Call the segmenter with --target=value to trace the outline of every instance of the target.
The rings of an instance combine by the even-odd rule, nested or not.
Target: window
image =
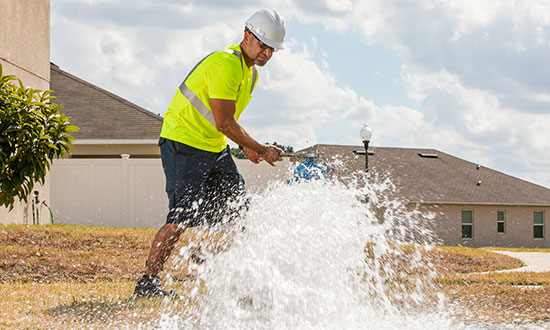
[[[461,218],[462,226],[462,238],[465,239],[473,238],[473,211],[471,210],[464,210],[463,209]]]
[[[497,211],[497,232],[500,233],[504,233],[505,231],[505,212],[503,211]]]
[[[540,211],[536,211],[535,213],[534,211],[534,238],[544,238],[544,212]]]

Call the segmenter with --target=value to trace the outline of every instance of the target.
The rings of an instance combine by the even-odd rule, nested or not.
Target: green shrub
[[[0,67],[0,205],[12,209],[16,197],[25,201],[35,183],[39,182],[42,184],[53,159],[69,155],[74,138],[67,133],[79,130],[76,126],[69,125],[68,118],[60,113],[61,106],[50,101],[56,97],[51,95],[52,90],[44,91],[29,88],[25,88],[21,80],[12,75],[3,75],[1,64]],[[13,83],[18,81],[18,87]]]

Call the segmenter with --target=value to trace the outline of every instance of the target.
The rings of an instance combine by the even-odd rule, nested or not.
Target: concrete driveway
[[[550,272],[550,253],[544,252],[522,252],[500,251],[493,251],[492,252],[503,254],[522,260],[526,266],[519,268],[508,270],[504,271],[519,271],[542,272]]]

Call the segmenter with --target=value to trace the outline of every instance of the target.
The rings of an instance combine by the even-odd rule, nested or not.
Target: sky
[[[241,125],[259,142],[277,142],[300,149],[316,144],[363,145],[358,133],[365,122],[373,131],[371,146],[379,147],[431,148],[546,187],[550,187],[550,1],[546,0],[274,0],[267,1],[175,0],[51,0],[51,61],[64,70],[162,116],[176,90],[194,64],[208,53],[241,42],[246,19],[259,8],[274,9],[286,20],[285,49],[275,53],[266,66],[258,68],[261,77],[252,99],[240,120]]]

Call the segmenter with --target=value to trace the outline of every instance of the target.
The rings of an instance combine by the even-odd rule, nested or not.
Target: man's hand
[[[265,145],[266,149],[265,150],[265,154],[261,155],[260,155],[262,159],[269,163],[270,165],[275,166],[274,162],[279,161],[283,160],[282,159],[279,154],[283,152],[283,150],[277,147],[270,145]]]
[[[242,149],[247,158],[252,162],[256,164],[260,163],[262,159],[258,153],[251,149],[244,147]]]
[[[239,145],[246,146],[243,150],[245,154],[252,162],[257,163],[263,159],[271,165],[275,166],[274,162],[283,160],[279,155],[283,150],[271,145],[263,145],[252,138],[236,120],[234,116],[236,109],[236,102],[232,100],[214,99],[210,99],[211,106],[217,129],[219,131]]]

